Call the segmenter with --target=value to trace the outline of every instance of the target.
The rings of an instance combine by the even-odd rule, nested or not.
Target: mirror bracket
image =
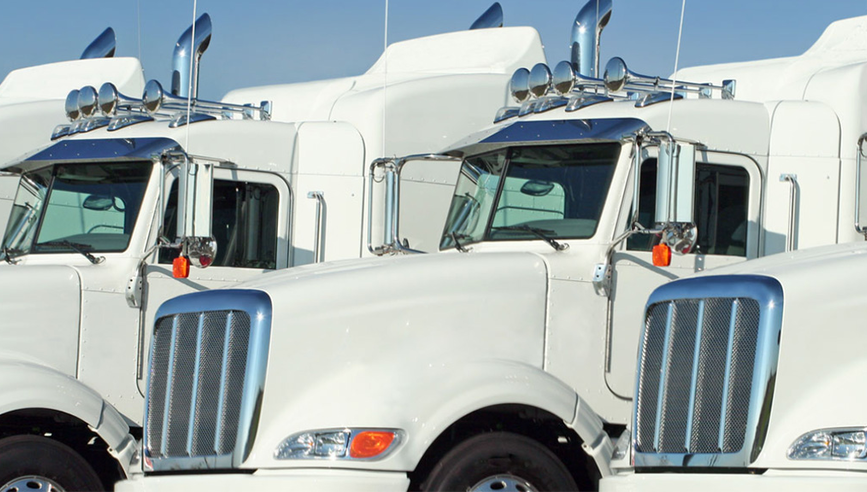
[[[369,167],[368,180],[368,203],[367,212],[368,230],[367,234],[368,244],[368,250],[373,254],[379,256],[388,254],[407,253],[423,254],[425,252],[409,248],[407,238],[401,238],[399,230],[400,174],[406,164],[413,161],[426,161],[459,162],[463,159],[441,154],[420,154],[396,158],[380,158],[373,161]],[[375,182],[381,182],[383,179],[386,184],[384,231],[383,244],[374,248],[372,238],[373,212],[373,186]],[[377,173],[381,169],[385,176],[377,178]]]

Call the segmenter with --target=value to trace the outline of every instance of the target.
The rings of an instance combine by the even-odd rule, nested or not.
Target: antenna
[[[673,107],[673,102],[675,97],[676,75],[678,69],[679,55],[681,44],[682,32],[684,17],[686,0],[682,0],[682,7],[680,19],[680,23],[677,43],[674,70],[672,77],[673,82],[672,84],[669,108],[669,112],[666,132],[670,133]]]
[[[387,92],[388,62],[388,55],[387,51],[388,47],[388,23],[389,1],[385,0],[384,25],[384,41],[383,56],[384,60],[383,71],[383,95],[382,118],[382,156],[386,156],[386,125],[387,103],[386,90]]]

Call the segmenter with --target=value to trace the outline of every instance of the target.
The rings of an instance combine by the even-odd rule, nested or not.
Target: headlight
[[[310,431],[295,434],[283,440],[274,452],[275,459],[319,459],[342,460],[378,460],[383,458],[396,448],[403,439],[403,431],[392,429],[327,429]]]
[[[839,460],[844,461],[865,460],[867,456],[867,428],[841,428],[839,429],[826,429],[818,430],[802,435],[790,448],[788,452],[788,458],[794,460]]]

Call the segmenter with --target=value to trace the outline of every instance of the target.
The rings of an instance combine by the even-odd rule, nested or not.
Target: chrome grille
[[[250,317],[246,312],[232,311],[209,312],[176,314],[159,319],[156,324],[151,372],[151,384],[148,399],[148,437],[150,456],[155,457],[181,457],[222,455],[230,453],[234,448],[237,434],[241,400],[240,388],[245,374],[250,328]]]
[[[161,307],[154,328],[145,421],[146,468],[150,465],[150,470],[236,467],[243,458],[243,451],[254,421],[264,383],[264,372],[270,328],[270,302],[265,294],[257,291],[234,290],[197,293],[170,301]],[[229,307],[221,310],[200,309],[212,306]],[[234,305],[241,305],[244,309],[233,309]]]
[[[641,452],[674,453],[733,453],[743,447],[760,313],[758,304],[754,299],[724,298],[720,299],[683,299],[652,305],[648,311],[645,341],[642,350],[637,408],[637,450]]]

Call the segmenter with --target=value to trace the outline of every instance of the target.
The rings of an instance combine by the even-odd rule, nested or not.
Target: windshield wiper
[[[490,227],[492,231],[518,231],[530,233],[544,240],[553,248],[557,251],[562,251],[568,248],[569,245],[565,243],[560,243],[548,235],[554,233],[554,231],[540,229],[526,225],[518,225],[516,226]]]
[[[74,243],[67,240],[59,240],[57,241],[53,241],[38,243],[35,246],[61,247],[67,247],[82,255],[86,258],[93,264],[101,264],[105,259],[104,255],[97,257],[86,251],[84,248],[92,248],[91,245],[79,243]]]
[[[449,236],[452,240],[457,250],[462,253],[466,253],[470,251],[470,249],[466,248],[459,242],[458,238],[468,238],[471,237],[463,234],[459,234],[455,232],[450,232]]]
[[[3,247],[4,260],[8,263],[13,265],[17,264],[21,261],[14,258],[23,251],[10,248],[8,247]]]

